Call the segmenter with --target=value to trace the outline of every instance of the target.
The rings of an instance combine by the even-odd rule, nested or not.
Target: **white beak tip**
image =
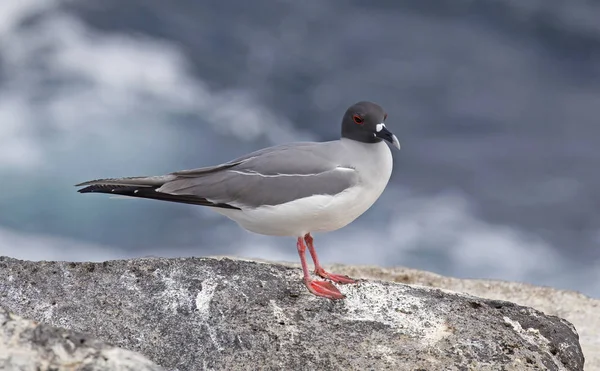
[[[395,135],[393,137],[393,144],[396,148],[400,150],[401,149],[401,145],[400,145],[399,141]]]

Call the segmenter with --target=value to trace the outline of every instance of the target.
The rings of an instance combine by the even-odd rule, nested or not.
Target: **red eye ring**
[[[357,125],[361,125],[364,123],[364,119],[361,116],[357,115],[353,115],[353,119],[354,123],[359,124]]]

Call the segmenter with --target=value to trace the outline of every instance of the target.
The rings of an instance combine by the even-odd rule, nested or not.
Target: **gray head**
[[[342,122],[342,137],[365,143],[378,143],[385,140],[397,147],[399,150],[400,146],[398,139],[385,126],[385,121],[387,118],[387,114],[382,107],[374,103],[363,101],[350,106],[344,114]]]

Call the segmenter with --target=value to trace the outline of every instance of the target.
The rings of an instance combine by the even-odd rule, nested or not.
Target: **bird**
[[[384,191],[392,174],[393,160],[390,144],[400,150],[398,138],[386,127],[387,112],[379,105],[368,101],[360,101],[347,108],[341,120],[341,137],[336,140],[321,142],[294,142],[268,147],[218,165],[174,172],[165,175],[99,179],[76,184],[79,193],[101,193],[205,206],[231,219],[244,229],[261,235],[294,237],[303,272],[303,282],[311,294],[333,300],[346,298],[333,283],[352,284],[359,281],[347,276],[328,272],[319,263],[312,234],[330,232],[348,225],[370,208]],[[321,279],[312,279],[306,260],[307,248],[314,264],[314,271]]]

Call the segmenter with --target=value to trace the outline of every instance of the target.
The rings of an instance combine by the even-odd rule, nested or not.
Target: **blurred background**
[[[315,237],[322,262],[408,267],[459,277],[514,280],[575,290],[600,298],[600,148],[600,4],[591,2],[515,0],[393,0],[376,2],[343,0],[164,1],[160,0],[25,0],[0,2],[0,255],[33,260],[101,260],[130,257],[232,255],[298,262],[294,239],[254,235],[207,208],[161,202],[78,194],[73,184],[95,178],[158,174],[216,164],[263,147],[290,141],[338,139],[343,111],[359,99],[378,102],[389,112],[388,127],[399,137],[403,150],[394,152],[395,162],[391,183],[378,203],[348,228]]]

